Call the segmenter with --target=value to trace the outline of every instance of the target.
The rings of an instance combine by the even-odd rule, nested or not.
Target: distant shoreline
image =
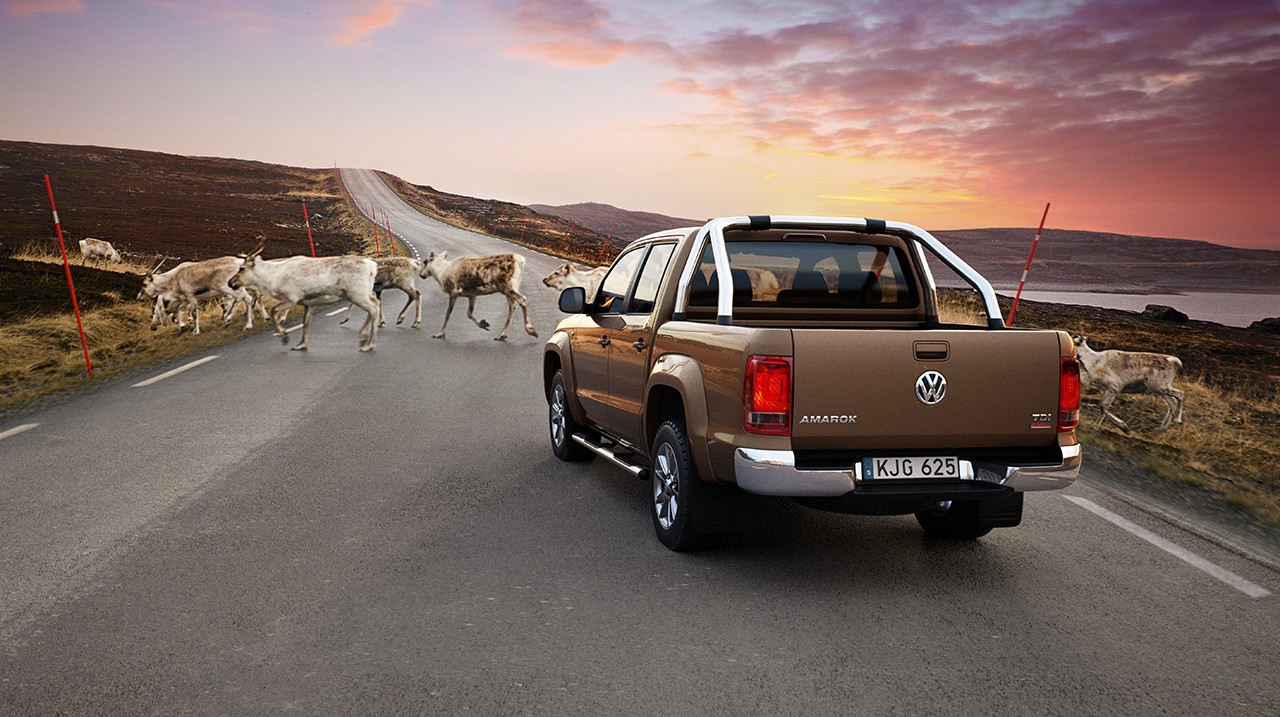
[[[1260,295],[1277,295],[1275,291],[1260,289],[1249,290],[1249,289],[1201,291],[1191,291],[1154,287],[1126,287],[1061,284],[1029,284],[1024,287],[1024,291],[1064,293],[1089,293],[1123,295],[1158,295],[1187,296],[1199,294],[1234,294],[1255,296]],[[997,293],[1006,294],[1011,297],[1017,292],[1017,284],[993,283],[993,287]]]

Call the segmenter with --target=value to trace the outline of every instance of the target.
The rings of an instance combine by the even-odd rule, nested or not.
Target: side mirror
[[[584,288],[575,286],[564,289],[561,293],[559,299],[559,308],[563,313],[572,314],[578,314],[583,313],[586,305],[586,297]]]

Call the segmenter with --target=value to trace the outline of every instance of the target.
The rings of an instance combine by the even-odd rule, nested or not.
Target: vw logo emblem
[[[935,405],[941,402],[946,395],[947,383],[945,377],[937,371],[926,371],[917,379],[915,387],[916,396],[925,405]]]

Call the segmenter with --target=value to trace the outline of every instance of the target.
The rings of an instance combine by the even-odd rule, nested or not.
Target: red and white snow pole
[[[45,173],[44,177],[50,202],[53,219],[55,226],[70,292],[82,346],[88,376],[92,378],[93,372],[85,334],[83,327],[69,264],[68,257],[57,211],[49,175]]]
[[[613,232],[616,230],[617,222],[615,222],[609,234],[603,242],[597,256],[596,264],[597,266],[602,264],[603,257],[606,249],[611,240]]]
[[[383,215],[384,225],[387,235],[390,248],[390,255],[394,257],[397,253],[394,235],[392,233],[389,224],[389,213],[384,210]]]
[[[305,201],[302,202],[302,207],[304,215],[304,222],[307,232],[311,251],[313,258],[317,256],[316,255],[312,233],[309,223],[309,218],[305,203]]]
[[[1042,233],[1049,208],[1051,203],[1047,203],[1027,260],[1022,275],[1008,319],[1007,325],[1012,326],[1023,288],[1026,282],[1031,264]]]

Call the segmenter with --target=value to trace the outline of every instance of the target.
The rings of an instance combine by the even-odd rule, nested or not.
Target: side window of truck
[[[616,260],[600,286],[595,302],[603,314],[619,314],[625,311],[626,296],[635,278],[647,247],[639,247],[625,253]]]
[[[659,244],[653,246],[640,273],[639,279],[628,312],[634,314],[638,313],[647,314],[654,310],[659,287],[666,273],[667,268],[675,248],[675,244]]]

